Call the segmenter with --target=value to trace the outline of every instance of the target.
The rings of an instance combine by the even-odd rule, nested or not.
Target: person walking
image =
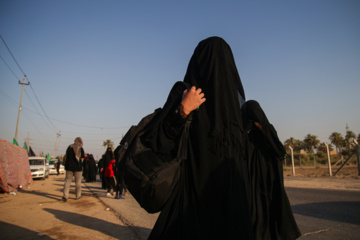
[[[92,182],[96,182],[96,164],[95,160],[92,153],[91,155],[90,153],[89,158],[89,168],[88,166],[89,172],[89,181]]]
[[[60,173],[60,168],[61,162],[59,158],[56,164],[57,175],[61,174]]]
[[[113,197],[116,191],[116,185],[117,185],[115,177],[115,159],[112,159],[108,164],[105,171],[106,184],[107,188],[107,197]]]
[[[280,161],[281,155],[273,157],[274,147],[270,143],[265,152],[262,148],[257,148],[257,142],[250,138],[245,130],[244,121],[253,121],[251,117],[244,117],[241,108],[245,102],[245,94],[230,47],[221,37],[210,37],[200,42],[196,48],[190,61],[183,81],[192,86],[189,90],[185,90],[178,104],[170,114],[163,120],[158,129],[153,129],[143,136],[144,144],[151,147],[153,151],[173,155],[187,118],[192,117],[189,134],[187,159],[181,162],[179,180],[169,199],[163,208],[148,239],[251,239],[295,239],[301,235],[296,223],[284,190],[280,166],[281,162],[275,163],[272,168],[265,165],[254,164],[250,161],[258,161],[258,156],[250,154],[262,152],[262,163],[269,161]],[[250,174],[267,170],[267,175],[272,177],[271,181],[263,182],[266,186],[262,188],[252,182],[258,179]],[[258,199],[261,189],[268,189],[262,194],[263,199]],[[270,206],[263,209],[261,203]]]
[[[81,189],[82,171],[83,161],[85,156],[84,155],[83,143],[82,138],[78,137],[73,141],[75,142],[67,147],[66,154],[65,168],[66,172],[65,181],[63,193],[62,201],[66,202],[68,200],[71,182],[72,182],[73,178],[75,178],[75,188],[76,200],[80,199],[81,197]]]
[[[85,152],[83,163],[82,162],[83,166],[83,171],[82,175],[85,181],[86,182],[90,182],[89,171],[89,154],[86,154]]]
[[[107,179],[105,175],[106,170],[110,162],[110,161],[114,159],[114,155],[111,147],[107,147],[106,151],[103,157],[103,162],[102,160],[100,168],[99,172],[101,172],[98,174],[102,175],[102,187],[103,189],[107,189],[108,186],[106,185],[108,184]]]

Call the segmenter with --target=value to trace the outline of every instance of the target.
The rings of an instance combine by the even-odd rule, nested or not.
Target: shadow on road
[[[128,226],[122,226],[106,221],[100,219],[87,216],[80,214],[69,212],[54,209],[44,208],[44,210],[54,215],[58,219],[65,222],[85,228],[100,232],[107,235],[113,237],[118,238],[121,236],[116,236],[116,233],[120,233],[124,231],[124,228],[132,230],[136,236],[137,235],[141,240],[141,236],[139,236],[139,231],[150,230],[145,228],[140,227]]]
[[[11,224],[6,223],[0,221],[0,231],[1,239],[5,239],[9,240],[14,239],[36,239],[47,240],[54,239],[49,237],[42,233],[35,232],[28,229],[24,228]]]
[[[360,225],[360,201],[345,201],[341,202],[326,202],[312,203],[296,205],[292,206],[292,209],[294,213],[311,217],[340,222],[351,224]]]
[[[61,201],[63,189],[57,189],[57,192],[59,192],[62,194],[52,194],[47,192],[43,192],[38,190],[34,191],[35,190],[28,191],[30,190],[25,190],[21,191],[21,193],[26,194],[31,194],[43,197],[59,201],[60,199]],[[94,196],[94,194],[88,190],[85,190],[83,187],[81,195],[83,196],[87,196],[89,197]],[[74,198],[75,200],[75,189],[71,188],[69,193],[70,195],[69,199],[70,198]]]

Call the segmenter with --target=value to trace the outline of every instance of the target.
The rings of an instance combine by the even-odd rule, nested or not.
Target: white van
[[[44,179],[48,177],[49,175],[49,164],[46,159],[45,157],[36,156],[34,157],[29,157],[29,161],[31,174],[33,179],[38,178]]]

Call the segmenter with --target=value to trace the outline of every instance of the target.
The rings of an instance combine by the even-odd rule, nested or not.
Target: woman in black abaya
[[[163,209],[148,239],[253,239],[258,235],[254,233],[252,193],[254,188],[250,184],[252,178],[249,174],[249,164],[247,155],[247,136],[245,132],[241,107],[245,100],[245,95],[230,47],[224,40],[218,37],[211,37],[200,42],[195,50],[188,66],[184,81],[194,87],[184,93],[176,112],[175,110],[164,120],[159,129],[155,129],[146,139],[147,143],[155,151],[172,153],[176,147],[177,141],[184,125],[191,112],[192,118],[188,148],[188,158],[181,163],[179,181],[170,198]],[[195,99],[199,104],[199,99],[203,99],[198,110],[191,102]],[[276,235],[279,239],[286,234]],[[297,237],[296,233],[293,238],[283,238],[286,239],[293,239]],[[294,229],[288,229],[285,231],[294,231]]]
[[[259,103],[253,100],[246,102],[242,108],[242,113],[244,121],[244,128],[248,134],[247,153],[247,160],[249,164],[250,188],[250,205],[252,217],[251,219],[253,228],[254,239],[260,240],[265,239],[294,239],[300,236],[300,232],[293,216],[290,204],[285,191],[283,183],[283,160],[286,153],[283,145],[278,138],[276,130],[267,118]]]
[[[112,159],[114,159],[114,155],[111,147],[107,147],[107,149],[104,155],[102,165],[101,163],[101,167],[99,171],[102,176],[102,188],[105,189],[108,187],[108,183],[105,176],[105,171],[109,164]]]

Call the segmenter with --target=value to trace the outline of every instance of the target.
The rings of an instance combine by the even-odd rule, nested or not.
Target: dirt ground
[[[36,180],[26,189],[19,191],[16,196],[8,194],[0,193],[0,227],[1,239],[60,239],[64,240],[93,239],[141,239],[134,231],[134,229],[124,224],[115,213],[110,210],[83,184],[82,189],[82,198],[75,201],[74,186],[73,182],[70,193],[70,197],[66,203],[59,201],[61,199],[64,182],[64,175],[57,176],[53,175],[45,180]],[[334,179],[338,182],[345,178],[357,184],[354,189],[359,191],[360,185],[357,166],[344,166],[336,176],[329,177],[329,172],[327,167],[316,168],[314,167],[297,167],[293,176],[291,167],[286,167],[284,171],[285,183],[291,186],[302,186],[311,185],[329,188],[333,187],[328,184],[329,180]],[[332,172],[333,176],[339,167],[333,167]],[[314,178],[318,179],[319,185],[314,185]],[[343,188],[342,183],[336,183],[340,188]],[[313,179],[308,182],[307,179]]]
[[[35,180],[28,188],[20,191],[15,195],[0,193],[0,227],[1,239],[60,239],[65,240],[69,239],[73,240],[82,239],[134,239],[134,233],[130,228],[126,227],[114,213],[107,208],[83,185],[82,190],[82,198],[79,200],[75,200],[74,191],[74,182],[71,188],[69,200],[66,203],[61,201],[64,179],[64,175],[58,176],[54,175],[45,180]]]
[[[329,177],[329,168],[325,166],[323,167],[295,167],[295,177],[309,177],[314,178],[325,177]],[[331,168],[332,176],[334,178],[345,178],[360,179],[358,171],[358,167],[354,165],[349,165],[351,166],[344,166],[334,177],[334,175],[338,170],[341,166],[336,166]],[[291,167],[285,167],[284,170],[284,177],[291,176],[293,176]]]

